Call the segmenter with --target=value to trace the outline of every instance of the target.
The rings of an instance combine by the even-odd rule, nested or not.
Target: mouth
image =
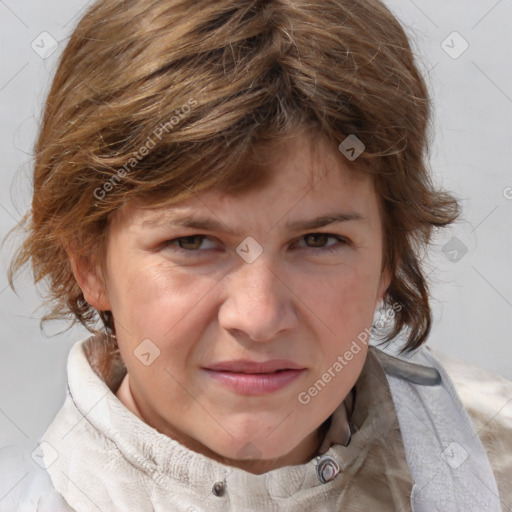
[[[273,373],[281,371],[294,370],[299,370],[304,369],[304,367],[288,360],[282,359],[276,359],[260,362],[246,360],[239,360],[225,361],[209,365],[206,369],[214,371],[224,371],[228,372],[252,374],[269,373]]]
[[[289,385],[301,375],[307,369],[302,366],[287,360],[274,360],[262,362],[257,362],[242,360],[227,361],[211,365],[203,369],[212,379],[238,394],[249,396],[259,396],[279,391]]]

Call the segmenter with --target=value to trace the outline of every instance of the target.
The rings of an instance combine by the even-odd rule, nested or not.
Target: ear
[[[68,251],[68,255],[74,276],[83,293],[85,300],[92,306],[98,310],[103,311],[112,310],[108,297],[104,277],[99,265],[94,265],[90,256],[77,256]]]
[[[383,301],[391,282],[391,273],[386,266],[382,272],[378,290],[376,300],[376,306],[382,301]]]

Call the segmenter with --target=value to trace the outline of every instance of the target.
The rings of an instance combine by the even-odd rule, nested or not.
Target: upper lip
[[[260,362],[256,362],[248,360],[236,360],[220,362],[206,367],[206,369],[216,371],[223,371],[243,373],[271,373],[280,370],[285,370],[289,369],[294,370],[301,370],[305,368],[291,361],[282,359],[276,359]]]

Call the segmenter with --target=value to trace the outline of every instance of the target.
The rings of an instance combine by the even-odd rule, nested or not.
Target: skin
[[[304,463],[312,458],[319,446],[318,429],[348,394],[360,374],[368,350],[365,346],[336,377],[306,405],[297,400],[300,393],[309,389],[348,348],[360,333],[371,326],[375,310],[389,286],[388,272],[382,272],[382,221],[373,182],[367,174],[350,170],[336,147],[323,140],[314,142],[302,133],[274,147],[269,164],[272,177],[263,187],[232,196],[211,190],[158,210],[146,210],[135,204],[127,204],[110,219],[105,262],[99,267],[86,258],[71,258],[75,275],[87,301],[99,310],[112,310],[120,352],[129,372],[116,394],[123,404],[145,422],[189,448],[221,462],[258,474],[283,466]],[[306,369],[287,387],[263,396],[243,396],[211,378],[202,368],[214,363],[238,359],[257,361],[288,359]],[[342,212],[356,212],[365,219],[333,223],[316,229],[290,230],[287,223]],[[202,230],[172,226],[173,218],[193,215],[219,221],[224,229]],[[147,367],[133,354],[138,345],[147,337],[160,349],[160,356]],[[247,263],[235,250],[247,236],[253,237],[264,250],[252,263]],[[254,455],[246,459],[249,445]]]

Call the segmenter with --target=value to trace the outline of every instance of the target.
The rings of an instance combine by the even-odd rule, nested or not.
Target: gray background
[[[510,335],[512,324],[512,177],[511,169],[512,99],[511,65],[512,59],[512,0],[394,0],[386,2],[408,28],[430,87],[435,107],[432,166],[437,182],[456,193],[464,206],[464,221],[439,236],[425,262],[432,278],[433,307],[436,321],[430,340],[431,345],[449,354],[491,369],[512,380],[512,353]],[[57,59],[74,25],[88,2],[76,0],[0,0],[0,35],[2,63],[0,67],[0,152],[1,156],[0,217],[0,234],[2,238],[19,220],[30,202],[31,153],[41,109]],[[82,328],[59,334],[64,324],[49,326],[48,338],[39,331],[41,297],[32,286],[28,269],[18,280],[18,294],[14,294],[7,285],[6,269],[13,243],[11,239],[2,247],[0,282],[1,329],[0,390],[0,446],[14,444],[31,450],[61,405],[65,392],[67,354],[72,344],[88,334]],[[41,47],[41,32],[48,32],[59,44],[58,50],[45,60],[31,46],[33,41]],[[465,42],[470,46],[460,55]]]

